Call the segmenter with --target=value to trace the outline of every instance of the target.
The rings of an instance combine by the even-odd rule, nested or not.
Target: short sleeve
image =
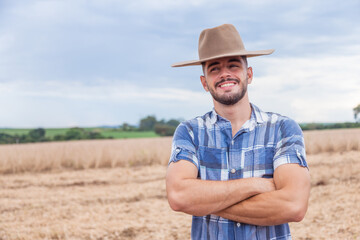
[[[292,163],[298,164],[303,167],[308,167],[306,160],[306,155],[305,148],[304,139],[302,131],[300,127],[296,122],[288,118],[282,121],[277,133],[277,141],[275,149],[274,162],[274,170],[281,165],[285,164]]]
[[[192,130],[185,123],[181,123],[177,128],[174,134],[173,138],[171,155],[169,160],[169,164],[172,162],[176,162],[180,160],[184,160],[188,161],[192,163],[198,168],[199,168],[199,162],[196,156],[196,148],[194,142],[194,134]]]

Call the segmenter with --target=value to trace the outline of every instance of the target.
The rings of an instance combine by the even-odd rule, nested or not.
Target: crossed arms
[[[257,178],[249,178],[224,181],[219,181],[203,180],[197,179],[198,170],[195,165],[184,159],[169,165],[166,177],[166,186],[168,199],[170,206],[173,210],[182,212],[198,216],[213,214],[235,221],[249,224],[267,226],[302,220],[307,210],[310,187],[310,178],[308,169],[297,164],[285,164],[276,168],[273,179]]]

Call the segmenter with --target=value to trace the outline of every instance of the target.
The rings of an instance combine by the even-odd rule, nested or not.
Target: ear
[[[253,79],[253,72],[252,67],[248,67],[247,71],[248,83],[248,84],[252,84],[251,83]]]
[[[206,81],[206,77],[202,75],[201,74],[200,78],[202,85],[205,91],[208,92],[209,91]]]

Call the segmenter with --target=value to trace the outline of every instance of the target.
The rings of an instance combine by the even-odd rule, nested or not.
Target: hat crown
[[[240,52],[245,50],[245,48],[241,38],[238,32],[234,26],[230,24],[223,24],[223,25],[213,28],[206,29],[201,32],[199,39],[199,48],[198,46],[199,59],[205,59],[213,57],[211,56],[216,56],[227,55],[236,52]]]
[[[247,51],[245,48],[239,33],[233,25],[229,24],[223,24],[223,25],[216,27],[203,30],[200,35],[199,40],[198,52],[199,54],[199,59],[197,60],[186,61],[173,64],[172,67],[179,67],[195,65],[199,65],[205,62],[218,58],[226,57],[239,56],[253,57],[270,54],[274,52],[274,49],[251,51]]]

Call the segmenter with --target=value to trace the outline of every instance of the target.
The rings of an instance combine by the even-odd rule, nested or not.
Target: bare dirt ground
[[[166,198],[165,183],[164,179],[167,166],[161,165],[152,166],[125,167],[106,169],[90,169],[74,171],[70,170],[59,172],[10,174],[0,175],[0,239],[134,239],[190,239],[191,217],[185,214],[174,212],[169,208]],[[308,161],[312,178],[312,186],[310,202],[308,212],[304,220],[299,223],[291,223],[293,239],[360,239],[360,150],[340,153],[324,153],[308,156]]]

